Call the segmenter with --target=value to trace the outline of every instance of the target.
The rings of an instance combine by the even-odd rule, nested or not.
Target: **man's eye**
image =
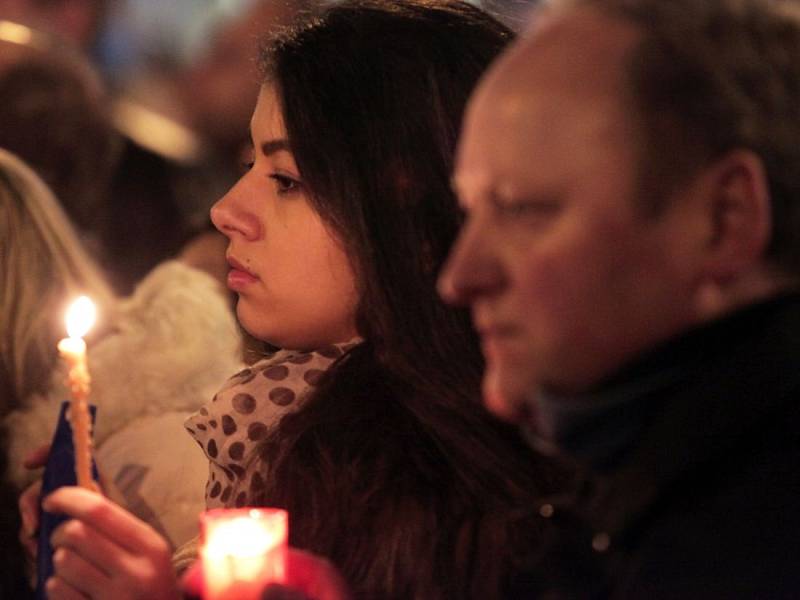
[[[504,203],[495,203],[495,211],[503,216],[512,217],[519,217],[531,211],[531,206],[528,204],[520,202],[508,202]]]
[[[517,199],[513,200],[505,199],[501,200],[495,198],[492,203],[494,210],[498,215],[509,218],[533,218],[550,217],[555,215],[561,210],[561,204],[555,201],[545,201],[530,199]]]
[[[251,161],[244,161],[240,164],[242,172],[246,172],[250,171],[253,167],[254,165],[254,161],[250,160]]]
[[[278,195],[288,194],[298,190],[301,184],[300,182],[290,177],[280,174],[274,173],[269,176],[276,184],[276,191]]]

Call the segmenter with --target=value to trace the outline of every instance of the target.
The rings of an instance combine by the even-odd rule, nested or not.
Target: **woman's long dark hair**
[[[481,354],[467,311],[446,306],[436,295],[436,277],[462,221],[450,183],[454,150],[466,100],[483,71],[513,36],[508,29],[473,5],[451,0],[354,0],[342,2],[270,40],[261,54],[266,83],[276,87],[294,159],[316,209],[341,241],[351,260],[361,289],[356,326],[365,340],[331,368],[306,406],[283,420],[262,448],[266,484],[259,501],[290,509],[292,544],[329,557],[345,575],[358,598],[443,598],[496,596],[513,554],[525,550],[511,530],[535,510],[536,492],[550,486],[551,468],[524,448],[514,432],[490,419],[480,404]],[[521,537],[535,539],[535,531],[527,529]]]

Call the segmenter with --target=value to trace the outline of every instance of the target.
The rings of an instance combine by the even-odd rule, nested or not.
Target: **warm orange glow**
[[[270,582],[283,582],[285,578],[285,559],[288,535],[288,515],[285,510],[267,508],[259,509],[244,508],[240,509],[219,509],[208,511],[201,516],[203,544],[200,551],[205,583],[204,600],[221,600],[234,597],[238,600],[257,600],[266,584]]]
[[[66,327],[69,338],[81,338],[85,336],[94,323],[96,318],[96,309],[94,303],[86,296],[80,296],[69,307],[66,314]]]
[[[84,356],[86,349],[86,345],[83,339],[79,337],[68,337],[59,341],[58,345],[58,349],[65,358],[71,363],[79,357]]]

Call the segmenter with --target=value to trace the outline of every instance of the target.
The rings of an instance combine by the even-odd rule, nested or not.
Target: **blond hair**
[[[84,249],[69,220],[49,188],[32,170],[13,154],[0,149],[0,392],[3,398],[0,404],[0,415],[17,408],[31,395],[47,389],[57,356],[56,341],[65,335],[63,317],[65,308],[70,299],[80,294],[88,294],[97,305],[107,326],[112,318],[114,297],[100,270]]]

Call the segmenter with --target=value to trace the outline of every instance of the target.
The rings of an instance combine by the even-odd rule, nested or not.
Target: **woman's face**
[[[293,349],[312,349],[349,340],[356,336],[355,315],[357,296],[354,272],[341,246],[309,203],[308,192],[301,179],[291,151],[276,94],[272,86],[263,86],[251,122],[251,137],[254,149],[252,166],[225,196],[211,208],[213,225],[229,239],[226,255],[231,268],[227,279],[228,287],[238,294],[237,314],[242,326],[255,337],[279,347]]]

